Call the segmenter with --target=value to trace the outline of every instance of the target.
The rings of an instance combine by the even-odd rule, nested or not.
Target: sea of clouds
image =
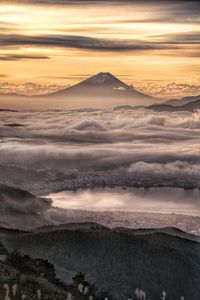
[[[191,113],[187,112],[168,113],[164,112],[156,112],[145,109],[98,110],[92,109],[80,109],[78,110],[58,110],[11,112],[1,112],[0,127],[0,169],[1,183],[12,185],[26,189],[38,195],[45,195],[51,192],[59,190],[103,186],[142,186],[146,187],[167,186],[183,187],[187,188],[200,187],[200,112]]]

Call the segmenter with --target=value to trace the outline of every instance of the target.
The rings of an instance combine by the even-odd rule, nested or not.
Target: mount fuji
[[[25,109],[60,109],[64,108],[71,109],[89,108],[108,109],[115,107],[130,106],[134,109],[134,107],[147,106],[151,105],[159,101],[159,100],[138,91],[133,87],[123,82],[109,72],[101,72],[74,85],[52,93],[50,94],[34,96],[29,96],[14,94],[0,94],[1,108],[18,109],[16,110]]]
[[[61,90],[51,94],[51,97],[70,99],[77,103],[77,102],[83,107],[84,105],[94,107],[112,107],[118,105],[145,105],[153,103],[155,100],[155,98],[137,91],[134,87],[127,84],[123,82],[112,74],[108,72],[101,72],[77,84],[67,88]]]

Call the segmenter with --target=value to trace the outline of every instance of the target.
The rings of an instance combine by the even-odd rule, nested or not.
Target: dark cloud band
[[[179,33],[172,35],[167,36],[164,35],[160,42],[147,42],[139,40],[101,39],[93,38],[85,36],[67,35],[26,36],[24,35],[0,34],[0,46],[40,46],[51,47],[72,48],[92,50],[105,51],[134,51],[157,50],[168,50],[177,49],[179,45],[184,44],[200,44],[200,36],[198,32],[194,32],[190,33]],[[41,56],[27,56],[13,55],[5,58],[3,60],[26,59],[46,59],[49,57]]]
[[[55,5],[61,4],[63,5],[68,4],[72,4],[79,3],[77,4],[94,3],[123,3],[130,3],[135,4],[133,3],[138,3],[138,1],[134,0],[4,0],[1,2],[14,3],[23,3],[28,4],[32,3],[41,4],[48,4],[52,5],[57,4]],[[196,0],[187,1],[189,0],[166,0],[162,1],[154,0],[151,1],[147,0],[140,0],[139,2],[142,3],[148,3],[150,2],[154,4],[163,3],[163,5],[176,3],[181,5],[189,2],[191,4],[196,4],[200,2]]]
[[[28,60],[43,59],[49,59],[49,57],[45,56],[29,55],[0,55],[0,61],[11,61],[24,60]]]

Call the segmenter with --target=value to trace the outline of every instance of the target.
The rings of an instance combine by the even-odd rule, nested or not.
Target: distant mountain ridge
[[[155,111],[166,111],[170,112],[185,111],[194,112],[196,110],[200,109],[200,99],[193,101],[183,105],[176,105],[178,106],[167,104],[154,104],[147,107],[145,108],[150,109],[151,109]]]
[[[170,112],[183,111],[187,111],[192,112],[196,110],[200,109],[200,95],[196,95],[198,96],[191,96],[185,97],[181,99],[172,99],[167,101],[163,103],[156,103],[145,108],[150,109],[157,111],[166,111]]]
[[[187,96],[180,99],[172,99],[165,102],[164,104],[169,105],[176,106],[180,106],[185,105],[191,102],[193,102],[199,100],[200,100],[200,95],[196,95],[198,96]]]

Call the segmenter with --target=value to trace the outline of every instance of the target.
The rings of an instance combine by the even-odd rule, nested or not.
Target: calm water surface
[[[49,196],[53,201],[53,206],[68,209],[90,210],[97,211],[136,211],[149,212],[172,213],[176,213],[192,215],[200,215],[200,191],[196,189],[192,190],[186,190],[179,188],[153,188],[147,189],[139,188],[129,188],[125,189],[119,188],[109,188],[101,189],[93,189],[79,190],[75,192],[71,191],[64,191],[50,194]]]

